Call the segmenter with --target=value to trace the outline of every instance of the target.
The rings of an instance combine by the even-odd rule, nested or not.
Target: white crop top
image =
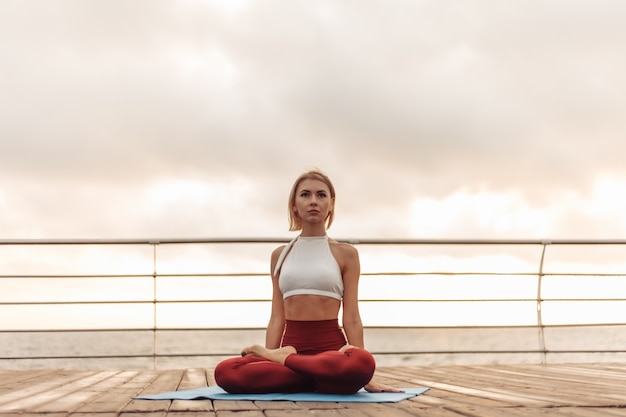
[[[344,285],[340,268],[330,249],[328,236],[305,237],[299,236],[288,244],[282,252],[275,268],[275,274],[280,270],[279,281],[279,286],[284,299],[296,295],[319,295],[341,300],[343,296]]]

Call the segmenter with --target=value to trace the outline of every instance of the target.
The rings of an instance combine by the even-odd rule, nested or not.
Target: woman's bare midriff
[[[314,295],[295,295],[284,300],[285,317],[287,320],[302,321],[330,320],[338,318],[339,311],[341,305],[341,301],[329,297]]]

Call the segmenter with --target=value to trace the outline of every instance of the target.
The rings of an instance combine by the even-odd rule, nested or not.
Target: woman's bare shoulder
[[[274,277],[274,271],[278,262],[278,260],[282,252],[287,245],[283,245],[276,248],[272,251],[270,262],[270,270],[272,274],[273,279]]]
[[[287,245],[281,245],[273,250],[271,256],[272,259],[277,259],[283,251]]]
[[[333,239],[329,239],[329,243],[334,253],[336,251],[346,258],[358,257],[358,251],[356,247],[349,243],[343,242],[339,242]]]

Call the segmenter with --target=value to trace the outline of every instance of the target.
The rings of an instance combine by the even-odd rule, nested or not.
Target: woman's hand
[[[371,393],[388,392],[405,392],[399,389],[388,385],[375,382],[371,381],[363,388],[367,391]]]

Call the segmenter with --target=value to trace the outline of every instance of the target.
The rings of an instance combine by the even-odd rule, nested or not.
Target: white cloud
[[[519,192],[494,193],[485,191],[472,192],[467,189],[463,189],[441,200],[430,198],[417,198],[412,205],[412,231],[415,236],[426,237],[517,237],[538,238],[545,237],[554,215],[554,208],[541,209],[531,207]]]
[[[412,204],[411,227],[412,234],[417,237],[439,237],[522,238],[613,239],[626,237],[626,199],[623,192],[626,188],[626,182],[623,178],[608,176],[599,176],[594,179],[588,192],[578,191],[574,188],[556,190],[553,195],[545,197],[541,205],[534,204],[531,199],[519,190],[502,192],[480,190],[474,191],[464,188],[442,198],[423,197],[415,199]]]
[[[603,216],[616,217],[622,227],[626,226],[626,179],[604,176],[597,179],[594,184],[592,198],[588,205],[587,209],[594,215]]]

